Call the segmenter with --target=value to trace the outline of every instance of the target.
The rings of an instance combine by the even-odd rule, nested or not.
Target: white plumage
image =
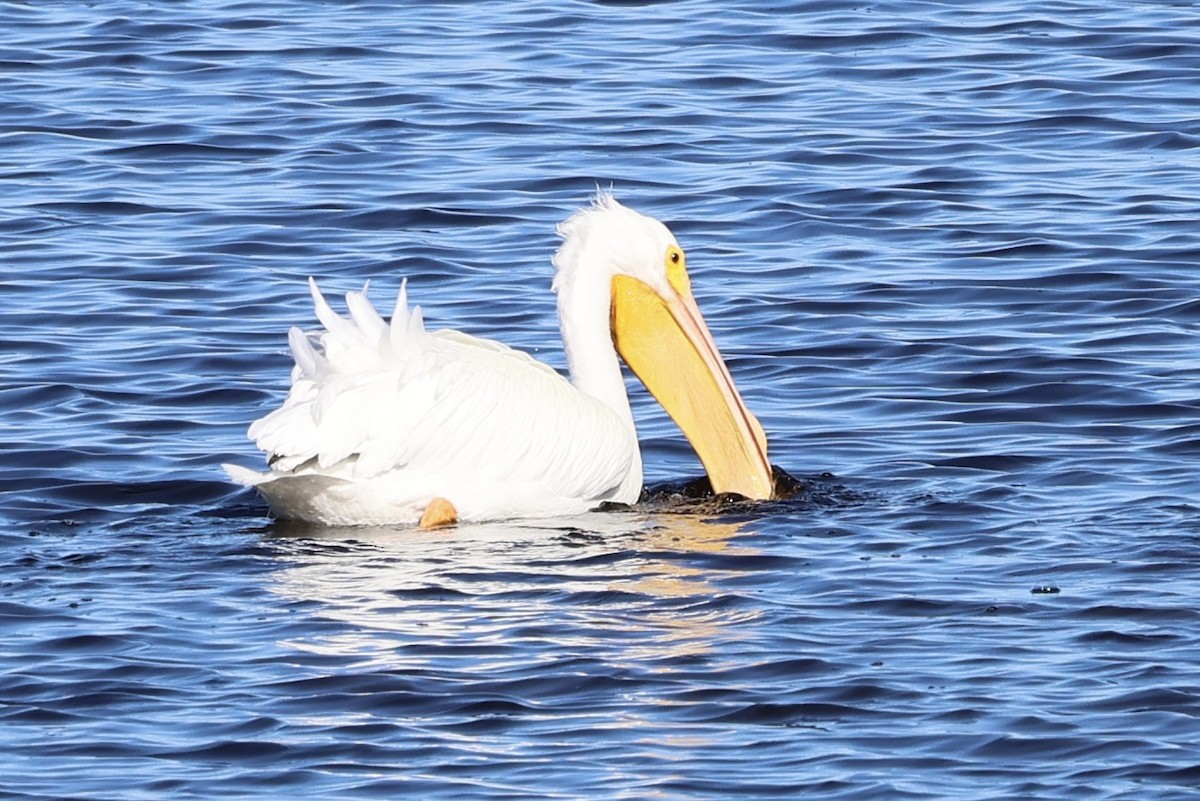
[[[331,525],[415,523],[434,497],[450,499],[461,521],[573,514],[593,508],[603,501],[635,502],[642,486],[642,466],[631,412],[609,327],[612,275],[662,271],[664,249],[677,246],[666,227],[601,195],[594,206],[577,214],[558,228],[566,240],[556,256],[560,319],[573,381],[568,381],[549,367],[499,343],[448,330],[426,331],[419,307],[409,309],[404,281],[389,323],[381,318],[363,291],[346,294],[347,317],[335,313],[311,278],[311,293],[323,332],[312,336],[292,327],[288,338],[294,360],[291,389],[282,406],[251,425],[249,435],[270,459],[266,473],[226,465],[231,478],[259,490],[278,517]]]

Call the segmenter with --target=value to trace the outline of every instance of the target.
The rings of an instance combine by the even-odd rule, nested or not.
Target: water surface
[[[7,798],[652,798],[1186,798],[1200,779],[1197,458],[1200,227],[1200,27],[1188,4],[1064,1],[1029,9],[1006,3],[653,3],[389,4],[206,1],[172,5],[35,3],[0,6],[0,420],[0,794]],[[773,460],[813,488],[788,504],[694,508],[659,496],[633,509],[432,534],[383,529],[317,531],[273,524],[257,497],[224,481],[219,463],[260,464],[244,429],[287,391],[286,328],[312,323],[307,276],[334,293],[371,285],[386,306],[404,276],[431,323],[500,339],[562,368],[550,281],[555,226],[600,187],[670,224],[688,252],[695,291],[742,391],[770,434]],[[631,383],[650,484],[682,483],[701,471],[669,419]]]

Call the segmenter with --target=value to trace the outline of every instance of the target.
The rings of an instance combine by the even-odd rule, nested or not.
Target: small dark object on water
[[[1055,594],[1061,591],[1059,587],[1051,584],[1042,584],[1044,585],[1039,585],[1032,588],[1031,593],[1036,594]]]

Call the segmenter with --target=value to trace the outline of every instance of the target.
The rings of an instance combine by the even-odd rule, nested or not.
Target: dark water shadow
[[[742,515],[752,517],[787,514],[819,508],[836,508],[858,506],[878,499],[878,493],[849,486],[848,480],[829,473],[796,478],[778,465],[772,465],[774,498],[767,500],[754,500],[735,493],[715,493],[707,475],[678,482],[666,482],[647,486],[636,504],[629,507],[619,504],[604,504],[601,509],[630,508],[640,512],[716,516]]]

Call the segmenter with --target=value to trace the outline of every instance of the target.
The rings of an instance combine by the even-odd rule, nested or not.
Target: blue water
[[[205,0],[156,4],[113,2],[0,4],[0,797],[9,799],[312,798],[514,798],[1157,799],[1191,797],[1200,779],[1200,370],[1200,18],[1189,3],[685,2],[369,3]],[[758,507],[697,507],[660,493],[638,508],[541,523],[461,527],[448,533],[298,529],[274,524],[255,495],[226,483],[219,463],[262,464],[244,430],[287,390],[286,328],[312,324],[307,275],[336,293],[370,281],[385,305],[404,276],[431,324],[501,339],[562,367],[550,282],[554,227],[599,186],[671,225],[688,252],[695,292],[746,399],[770,435],[772,462],[811,482],[801,499]],[[637,385],[632,386],[650,484],[680,483],[701,473],[679,433]]]

